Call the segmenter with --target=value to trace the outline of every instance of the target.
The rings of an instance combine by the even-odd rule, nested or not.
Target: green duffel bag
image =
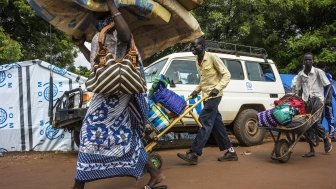
[[[278,123],[282,124],[280,125],[285,125],[291,122],[293,118],[298,112],[299,111],[288,103],[286,102],[275,107],[272,114],[273,114]]]

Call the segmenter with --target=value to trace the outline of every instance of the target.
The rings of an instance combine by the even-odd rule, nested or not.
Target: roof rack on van
[[[220,42],[208,40],[206,40],[206,50],[210,52],[224,53],[231,54],[238,56],[242,55],[243,56],[250,56],[254,57],[263,58],[266,60],[268,55],[265,49],[251,46],[248,46],[230,43]]]

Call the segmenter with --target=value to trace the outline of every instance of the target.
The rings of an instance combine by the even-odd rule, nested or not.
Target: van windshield
[[[194,85],[199,83],[199,77],[196,66],[195,61],[196,60],[185,60],[179,59],[181,60],[176,59],[171,62],[171,63],[165,74],[165,76],[171,80],[176,84],[192,84]]]
[[[166,63],[168,59],[163,59],[165,60],[162,60],[154,64],[149,66],[144,70],[145,74],[146,82],[151,83],[153,82],[154,78],[160,74],[162,69]]]

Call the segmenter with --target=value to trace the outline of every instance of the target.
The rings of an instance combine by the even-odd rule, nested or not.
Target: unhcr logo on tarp
[[[0,65],[0,71],[5,71],[16,68],[20,68],[22,66],[16,63],[12,63],[10,64]]]
[[[6,127],[8,125],[6,124],[5,124],[7,120],[7,113],[4,109],[0,108],[0,128]]]
[[[8,86],[8,88],[12,88],[13,86],[12,87],[12,82],[8,82],[8,78],[7,80],[8,77],[9,79],[12,78],[12,74],[11,73],[7,73],[4,71],[0,71],[0,88]]]
[[[60,67],[50,65],[48,68],[52,70],[53,72],[63,76],[67,73],[67,70],[63,68],[58,68]]]
[[[64,138],[64,133],[59,131],[61,130],[59,129],[57,129],[53,128],[49,121],[41,120],[40,123],[40,135],[44,135],[50,140],[60,139]]]
[[[39,97],[43,97],[45,99],[43,100],[49,101],[49,98],[50,86],[49,82],[43,84],[43,82],[37,82],[38,89],[39,88],[41,89],[38,91],[38,95]],[[58,94],[58,87],[53,82],[53,101],[55,101],[58,99],[56,98]],[[59,82],[59,86],[62,87],[62,82]]]
[[[50,97],[49,93],[50,91],[50,87],[49,83],[45,83],[47,84],[44,84],[44,88],[46,85],[46,88],[44,90],[43,95],[45,99],[45,100],[49,101],[49,97]],[[53,99],[54,101],[58,99],[54,98],[55,97],[56,97],[58,93],[58,89],[56,85],[54,83],[53,85],[53,95],[52,95],[54,99]]]
[[[5,85],[5,83],[4,85],[6,78],[6,73],[4,71],[0,71],[0,87],[6,86]]]
[[[9,128],[13,128],[14,126],[14,124],[13,123],[9,123],[9,121],[7,120],[12,119],[13,119],[14,115],[14,114],[7,111],[6,110],[6,109],[0,107],[0,129],[9,126]]]

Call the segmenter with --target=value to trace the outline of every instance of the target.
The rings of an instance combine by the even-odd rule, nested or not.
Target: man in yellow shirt
[[[223,90],[229,83],[231,75],[220,58],[216,55],[205,51],[205,40],[201,37],[192,42],[190,48],[193,54],[197,56],[196,64],[200,78],[200,83],[190,95],[192,98],[196,98],[201,91],[204,95],[208,95],[209,99],[204,102],[204,107],[199,116],[199,119],[202,125],[198,132],[196,137],[189,151],[184,154],[178,153],[177,156],[190,164],[194,165],[198,163],[198,156],[201,156],[202,150],[211,134],[212,133],[218,144],[220,150],[222,151],[227,149],[227,152],[222,156],[218,158],[218,161],[237,161],[238,157],[228,137],[225,126],[218,108],[220,102],[223,94]]]

